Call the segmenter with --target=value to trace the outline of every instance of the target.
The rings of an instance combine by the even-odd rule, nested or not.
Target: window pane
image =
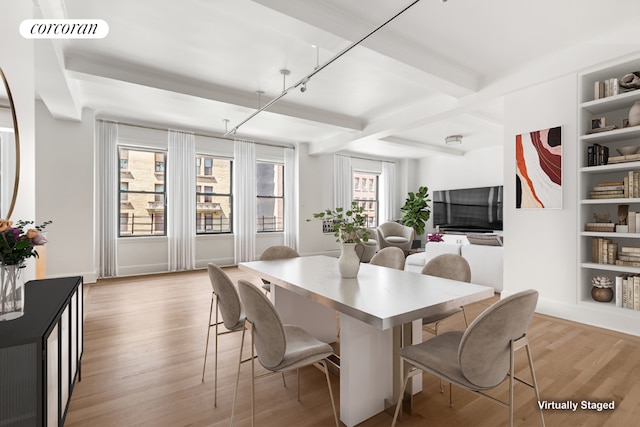
[[[258,198],[257,203],[258,218],[257,227],[257,232],[280,231],[284,230],[283,218],[284,216],[284,200],[281,198]]]
[[[131,209],[122,210],[120,216],[121,220],[120,227],[120,236],[138,236],[161,235],[165,235],[165,215],[164,196],[140,193],[129,193],[128,203],[131,205]]]
[[[120,165],[122,165],[122,159],[127,159],[127,170],[120,170],[120,236],[138,236],[165,235],[165,182],[163,173],[158,173],[159,165],[164,173],[165,156],[164,152],[158,152],[138,150],[120,149]]]
[[[258,163],[256,171],[257,177],[257,186],[256,190],[258,196],[273,197],[283,197],[283,170],[284,168],[282,164]]]
[[[196,222],[197,233],[228,233],[232,231],[231,222],[231,211],[232,201],[231,196],[206,196],[211,198],[211,202],[207,202],[197,203]]]

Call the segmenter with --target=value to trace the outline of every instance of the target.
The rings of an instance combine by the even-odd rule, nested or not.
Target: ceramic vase
[[[21,274],[22,265],[10,265],[0,264],[0,321],[12,320],[24,315],[24,280]]]
[[[592,297],[595,301],[602,302],[610,302],[613,298],[613,289],[609,287],[602,288],[594,286],[591,292]]]
[[[341,253],[338,262],[339,270],[341,277],[346,278],[353,278],[357,277],[360,265],[360,260],[358,256],[355,251],[356,243],[341,243]]]
[[[638,101],[634,103],[629,112],[629,126],[635,126],[640,125],[640,101]]]

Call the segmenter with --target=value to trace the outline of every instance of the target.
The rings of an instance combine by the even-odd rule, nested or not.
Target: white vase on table
[[[353,278],[357,277],[360,265],[360,260],[358,256],[355,251],[356,243],[341,243],[341,253],[338,262],[339,269],[341,277],[346,278]]]

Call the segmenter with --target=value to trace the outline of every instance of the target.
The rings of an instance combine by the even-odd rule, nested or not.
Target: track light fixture
[[[450,135],[452,136],[447,136],[445,139],[445,144],[448,145],[458,145],[462,143],[462,135]]]
[[[413,1],[380,25],[344,49],[321,65],[317,65],[313,71],[291,86],[287,88],[285,82],[286,76],[290,74],[289,70],[284,69],[280,71],[283,76],[283,92],[269,102],[254,112],[230,130],[223,135],[228,136],[238,130],[241,126],[263,111],[264,111],[288,94],[289,90],[300,87],[301,92],[306,92],[306,83],[316,74],[328,66],[367,39],[420,1],[421,0],[413,0]],[[319,48],[316,53],[319,60]]]

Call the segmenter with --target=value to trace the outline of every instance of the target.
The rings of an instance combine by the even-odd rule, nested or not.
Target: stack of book
[[[622,246],[619,253],[617,258],[618,258],[615,262],[616,265],[625,266],[636,267],[640,267],[640,247],[634,247]]]
[[[626,177],[623,178],[623,182],[625,193],[624,197],[631,198],[635,198],[640,197],[640,172],[629,171]]]
[[[608,164],[611,164],[629,162],[636,161],[640,160],[640,154],[628,154],[630,155],[616,156],[609,156],[608,159]]]
[[[603,146],[599,144],[593,144],[587,148],[587,166],[593,166],[604,165],[608,164],[609,154],[609,149],[607,146]]]
[[[617,95],[620,93],[620,88],[618,78],[613,78],[602,81],[596,81],[594,84],[594,100]]]
[[[614,181],[612,182],[602,182],[593,188],[589,193],[589,198],[594,199],[601,199],[622,198],[629,197],[625,195],[625,181]]]
[[[617,260],[618,244],[609,239],[601,238],[592,238],[592,262],[602,264],[617,264]],[[640,248],[638,248],[639,251],[638,255],[640,255]]]
[[[636,275],[617,275],[615,282],[615,302],[617,307],[626,308],[640,311],[640,276]]]
[[[585,227],[585,231],[600,232],[614,232],[616,227],[616,224],[611,222],[607,223],[599,223],[593,222],[595,223],[586,223]]]

